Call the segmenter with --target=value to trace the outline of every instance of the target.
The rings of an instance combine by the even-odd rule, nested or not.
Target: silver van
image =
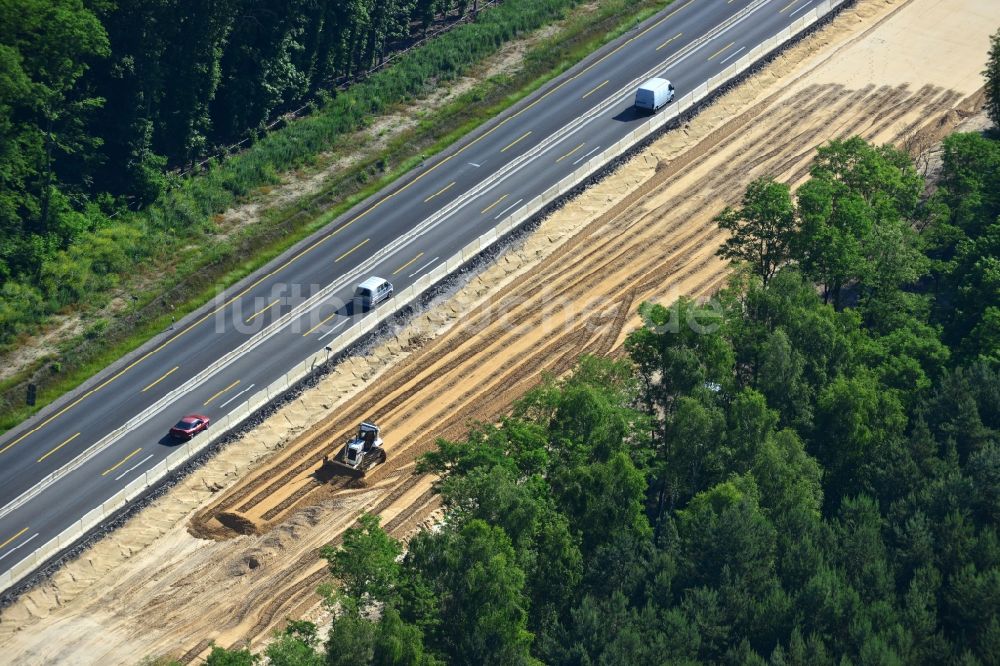
[[[357,285],[354,296],[355,304],[363,310],[369,309],[390,298],[393,292],[393,286],[389,281],[382,278],[373,276],[369,278]]]

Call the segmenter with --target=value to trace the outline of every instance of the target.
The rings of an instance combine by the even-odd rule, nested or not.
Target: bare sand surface
[[[414,462],[438,437],[461,438],[471,421],[496,419],[545,372],[564,373],[581,353],[617,354],[642,299],[668,303],[680,295],[709,296],[726,280],[725,266],[713,253],[723,238],[711,219],[726,205],[737,202],[749,180],[766,175],[794,183],[803,180],[817,144],[854,134],[907,147],[914,155],[926,151],[982,105],[981,76],[988,36],[1000,23],[1000,3],[990,0],[862,0],[822,30],[801,42],[684,126],[668,133],[596,186],[581,194],[455,293],[444,298],[368,353],[349,359],[258,428],[230,446],[127,523],[0,614],[0,647],[8,663],[132,663],[159,654],[196,662],[212,644],[260,646],[288,616],[324,620],[315,589],[327,576],[317,548],[335,542],[361,511],[376,511],[389,531],[401,539],[441,518],[431,479],[413,474]],[[382,426],[389,459],[360,482],[320,472],[322,455],[332,453],[361,419],[373,419]],[[533,287],[541,280],[552,287],[544,295]]]

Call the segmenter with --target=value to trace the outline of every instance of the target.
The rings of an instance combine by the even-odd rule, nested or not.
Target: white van
[[[654,113],[674,99],[675,90],[669,80],[658,78],[654,78],[645,82],[637,89],[634,106],[638,110],[646,111]]]
[[[382,278],[373,276],[369,278],[357,285],[354,296],[355,302],[362,310],[366,310],[375,306],[391,297],[393,292],[393,286],[389,281]]]

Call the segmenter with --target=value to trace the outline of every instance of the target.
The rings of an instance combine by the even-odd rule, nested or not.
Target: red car
[[[174,426],[170,430],[170,435],[175,438],[189,440],[199,433],[208,428],[210,421],[208,416],[197,414],[192,414],[184,417]]]

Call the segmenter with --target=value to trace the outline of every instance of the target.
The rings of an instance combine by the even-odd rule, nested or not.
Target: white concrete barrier
[[[166,462],[168,470],[171,471],[182,465],[186,460],[187,451],[181,448],[180,448],[166,457]]]
[[[126,499],[123,492],[119,491],[113,497],[102,504],[102,511],[105,517],[108,517],[116,512],[126,504]]]
[[[12,567],[9,572],[11,583],[15,583],[34,571],[35,568],[38,563],[38,558],[37,551],[33,551]]]
[[[147,487],[147,482],[146,475],[142,474],[141,476],[133,480],[124,488],[122,492],[127,503],[133,501],[145,491]]]
[[[80,521],[81,529],[84,531],[88,530],[101,521],[104,517],[101,507],[97,507],[90,511],[83,516]]]
[[[57,544],[60,549],[68,546],[75,542],[82,534],[82,521],[78,520],[60,534],[56,539]]]

